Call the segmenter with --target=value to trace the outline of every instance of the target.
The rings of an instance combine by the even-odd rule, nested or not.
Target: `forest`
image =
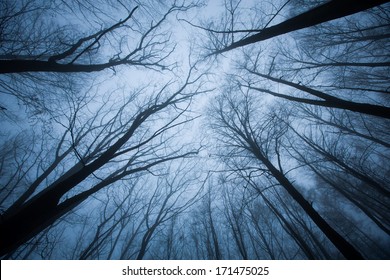
[[[234,260],[390,259],[390,1],[378,0],[167,0],[1,0],[0,7],[0,259],[131,260]]]

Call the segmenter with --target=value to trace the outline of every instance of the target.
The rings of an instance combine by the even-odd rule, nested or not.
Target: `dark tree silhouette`
[[[160,28],[165,22],[169,15],[179,11],[185,11],[196,5],[172,5],[162,17],[156,20],[152,20],[151,24],[144,30],[135,30],[132,26],[137,24],[138,19],[134,17],[140,7],[136,6],[130,10],[125,18],[105,28],[86,36],[75,39],[69,42],[58,42],[52,50],[49,45],[43,51],[39,52],[44,46],[39,46],[44,43],[45,38],[42,38],[42,42],[37,41],[37,47],[30,53],[26,50],[12,49],[12,45],[8,48],[4,47],[2,53],[0,51],[0,74],[11,73],[36,72],[60,72],[64,73],[75,72],[94,72],[123,65],[141,66],[158,69],[168,68],[169,65],[164,64],[164,60],[170,55],[174,48],[168,44],[169,40],[165,37],[170,35],[163,33],[158,34]],[[5,20],[0,23],[0,27],[6,30],[14,28],[6,23],[12,18],[27,17],[36,10],[30,7],[28,2],[16,11],[9,10],[9,14],[4,16]],[[112,48],[110,56],[106,61],[102,61],[101,57],[107,57],[105,48]],[[126,37],[129,37],[129,32],[134,33],[133,37],[130,42]],[[57,38],[52,34],[48,34],[50,39],[54,40]],[[58,28],[57,33],[63,32],[62,28]],[[135,24],[128,24],[132,19]],[[117,45],[113,44],[113,41],[117,41]],[[115,38],[105,38],[110,36]]]
[[[283,124],[277,124],[278,119],[271,115],[260,120],[255,120],[260,127],[255,127],[251,125],[253,112],[251,112],[251,106],[247,103],[251,99],[245,97],[243,101],[235,100],[233,96],[227,96],[233,92],[231,88],[218,102],[214,113],[216,125],[212,125],[218,134],[222,136],[221,142],[227,144],[227,148],[231,147],[235,147],[243,153],[248,153],[248,155],[256,159],[264,168],[264,172],[273,177],[289,194],[302,208],[305,212],[339,250],[347,259],[364,259],[361,254],[346,238],[341,235],[316,211],[312,205],[300,192],[286,176],[282,168],[282,164],[280,160],[280,146],[279,139],[283,134]],[[272,146],[274,142],[274,149],[277,159],[277,164],[272,163],[269,153]],[[261,137],[263,131],[267,138]]]
[[[0,136],[0,257],[6,259],[295,259],[338,259],[389,258],[390,208],[389,152],[390,110],[389,96],[390,6],[386,0],[241,1],[226,0],[218,17],[194,16],[193,8],[205,8],[207,1],[196,0],[148,1],[87,0],[19,1],[5,0],[0,2],[0,95],[0,124],[5,124]],[[200,40],[184,41],[183,31]],[[188,67],[182,63],[186,55],[190,60]],[[223,60],[224,71],[215,62]],[[185,25],[176,25],[178,17]],[[208,88],[211,80],[216,89]]]
[[[17,206],[11,206],[2,216],[1,227],[1,255],[7,254],[50,225],[62,216],[70,211],[89,197],[107,186],[132,174],[148,170],[154,166],[162,163],[196,154],[197,150],[185,152],[178,151],[159,156],[155,155],[158,146],[145,149],[155,138],[160,137],[167,131],[191,120],[180,121],[180,117],[186,112],[188,105],[182,110],[175,106],[189,102],[193,96],[202,92],[198,85],[188,93],[188,88],[197,83],[203,75],[192,78],[193,67],[191,67],[183,84],[173,93],[163,101],[158,102],[161,95],[166,94],[165,90],[172,90],[168,83],[157,95],[157,99],[149,102],[126,123],[118,127],[123,131],[109,142],[105,142],[110,135],[105,136],[97,147],[96,153],[86,161],[82,159],[62,177],[41,191],[31,196],[31,190],[35,190],[35,186],[28,188],[28,195],[23,195],[23,200],[29,199],[23,203],[17,201]],[[142,153],[150,153],[155,156],[140,161],[141,165],[134,163],[134,159],[130,157],[125,165],[104,176],[98,183],[75,195],[64,199],[64,195],[68,193],[95,172],[111,162],[119,160],[123,155],[143,149]],[[178,111],[169,121],[150,135],[137,143],[127,146],[126,144],[137,135],[137,131],[147,124],[149,119],[171,107],[176,107]],[[117,121],[124,122],[119,117]],[[123,114],[123,109],[118,112]],[[140,155],[135,155],[136,160]]]
[[[273,26],[264,28],[258,33],[237,41],[221,49],[217,50],[210,54],[211,55],[219,54],[241,47],[266,40],[275,37],[294,31],[309,27],[360,12],[388,2],[388,0],[376,0],[370,1],[360,0],[356,1],[348,0],[333,0],[326,3]],[[227,33],[235,32],[234,31],[224,31]],[[208,31],[213,32],[210,28]],[[248,30],[244,32],[250,31]]]
[[[245,69],[250,73],[259,77],[297,89],[318,99],[314,99],[290,96],[290,95],[278,93],[274,91],[249,85],[242,85],[256,91],[267,93],[276,97],[283,98],[290,101],[326,107],[343,109],[351,111],[380,117],[390,119],[390,109],[389,107],[365,103],[354,102],[346,100],[333,96],[321,91],[296,83],[284,80],[284,79],[272,77],[272,76],[260,73],[250,69]]]

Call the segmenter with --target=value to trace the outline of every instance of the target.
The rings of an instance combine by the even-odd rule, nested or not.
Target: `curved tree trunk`
[[[302,208],[306,213],[318,227],[327,237],[334,245],[343,255],[347,259],[364,259],[360,252],[356,249],[327,222],[313,207],[303,196],[295,187],[285,176],[285,175],[274,166],[269,159],[262,154],[260,150],[254,142],[247,138],[252,152],[256,157],[256,158],[262,162],[273,176],[279,183],[290,195]]]

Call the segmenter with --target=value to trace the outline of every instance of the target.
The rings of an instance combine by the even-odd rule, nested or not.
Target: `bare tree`
[[[178,171],[169,170],[167,172],[175,175],[164,177],[157,181],[156,187],[147,205],[147,209],[145,213],[145,221],[146,229],[142,237],[140,247],[136,259],[143,259],[154,235],[157,229],[176,218],[194,204],[198,200],[198,196],[202,191],[202,187],[197,190],[193,189],[194,193],[193,195],[188,192],[192,189],[190,187],[194,178],[187,177],[183,171],[185,170],[184,165],[184,161]]]
[[[131,66],[132,72],[128,75],[135,76],[134,70],[149,69],[159,72],[171,71],[179,64],[170,58],[177,45],[172,39],[172,30],[169,26],[169,20],[177,13],[185,12],[198,6],[198,2],[174,1],[165,4],[160,1],[123,3],[119,1],[67,1],[57,0],[42,2],[21,1],[17,2],[5,0],[1,2],[0,17],[0,93],[3,97],[0,105],[3,109],[2,116],[15,120],[20,113],[13,111],[28,109],[28,117],[44,118],[46,113],[53,114],[56,110],[52,104],[63,100],[69,92],[83,92],[92,85],[110,79],[107,75],[115,76],[130,69],[122,66]],[[20,103],[21,109],[15,107],[14,103]]]
[[[210,181],[207,181],[206,193],[197,205],[195,210],[191,213],[191,229],[190,233],[193,245],[196,249],[196,259],[223,259],[224,257],[222,238],[219,231],[220,227],[223,223],[219,217],[218,209],[214,202],[220,201],[216,199],[217,195]]]
[[[297,83],[274,77],[270,75],[260,73],[256,68],[259,63],[260,54],[258,54],[253,64],[253,68],[244,67],[251,74],[260,78],[264,79],[290,87],[311,96],[312,98],[298,97],[287,94],[277,92],[269,89],[258,87],[255,85],[251,85],[251,81],[247,81],[247,84],[241,85],[253,90],[269,94],[273,96],[285,99],[290,101],[325,107],[344,109],[349,111],[361,113],[380,117],[388,119],[390,118],[390,107],[383,106],[372,104],[355,102],[343,99],[313,88]]]
[[[200,27],[210,33],[210,37],[215,38],[215,34],[222,34],[222,38],[226,38],[225,34],[243,33],[247,36],[243,38],[233,42],[227,44],[229,45],[218,43],[223,46],[215,50],[209,55],[214,55],[223,53],[237,48],[256,43],[294,31],[310,27],[340,18],[366,10],[388,2],[385,0],[372,1],[368,2],[363,0],[351,2],[347,0],[338,1],[334,0],[325,3],[275,25],[268,27],[269,23],[275,18],[275,14],[265,26],[259,28],[248,30],[235,30],[230,26],[224,30],[215,30],[215,29]],[[226,8],[229,12],[232,10],[230,6],[226,4]],[[284,8],[284,4],[280,9]],[[232,40],[235,40],[232,35]]]
[[[354,122],[349,122],[350,128],[345,135],[343,126],[337,125],[332,124],[333,121],[340,122],[335,112],[331,112],[333,117],[325,122],[318,114],[318,110],[314,111],[307,108],[303,108],[303,114],[297,113],[304,119],[306,114],[308,120],[314,120],[314,123],[306,128],[304,133],[296,131],[300,128],[290,128],[298,138],[295,141],[293,137],[290,138],[290,155],[298,160],[303,166],[307,166],[315,175],[318,179],[336,190],[346,198],[352,204],[363,212],[380,228],[388,234],[389,218],[387,214],[389,210],[387,206],[389,198],[388,187],[389,183],[386,177],[382,174],[388,168],[381,163],[387,160],[386,151],[381,143],[375,136],[375,125],[371,126],[369,130],[371,137],[367,137],[368,133],[363,130],[362,133],[355,133]],[[325,129],[329,132],[326,134],[322,133]],[[349,121],[345,117],[343,121]],[[318,119],[323,121],[316,123]]]
[[[131,230],[128,225],[131,223],[136,224],[139,222],[138,213],[144,208],[142,204],[141,190],[136,187],[140,182],[136,177],[122,182],[122,187],[116,187],[117,190],[107,189],[107,199],[103,201],[103,208],[100,212],[99,222],[94,222],[86,228],[93,228],[94,236],[83,232],[79,235],[77,244],[75,249],[71,250],[75,253],[73,258],[84,259],[109,259],[113,258],[114,253],[121,245],[121,240],[125,234],[132,237],[137,235],[140,227],[136,226],[136,230]],[[82,238],[86,239],[85,245],[80,242]],[[95,223],[99,223],[96,228]]]
[[[240,200],[235,198],[235,192],[229,192],[227,188],[224,188],[224,209],[225,209],[224,213],[226,217],[227,222],[230,228],[233,239],[236,245],[240,255],[242,259],[246,260],[250,258],[247,246],[247,240],[245,230],[246,226],[245,225],[246,221],[244,215],[245,205],[245,201]]]
[[[98,223],[92,216],[89,223],[76,239],[77,240],[76,248],[72,249],[76,258],[83,259],[142,259],[153,254],[154,250],[158,248],[158,256],[163,254],[161,244],[156,241],[160,239],[162,233],[176,221],[195,201],[202,190],[198,188],[196,171],[194,170],[193,161],[181,161],[178,167],[174,167],[172,163],[167,166],[160,165],[161,175],[148,175],[123,181],[117,186],[106,189],[107,198],[101,197],[102,210],[100,210],[100,217]],[[174,243],[178,233],[174,232],[171,237]],[[195,172],[178,172],[186,170]]]
[[[233,211],[240,215],[240,219],[227,218],[227,222],[232,228],[232,237],[236,242],[242,257],[247,256],[253,251],[257,258],[268,258],[255,250],[259,243],[262,244],[262,249],[268,253],[270,258],[286,259],[303,258],[311,259],[324,258],[331,258],[327,249],[328,245],[326,241],[322,239],[322,234],[315,229],[315,227],[296,203],[292,202],[288,194],[275,185],[272,177],[266,179],[256,174],[258,170],[254,166],[248,167],[242,167],[239,162],[237,164],[229,165],[233,167],[227,173],[234,179],[226,180],[230,183],[224,183],[222,187],[231,198],[237,201],[234,203],[227,204],[224,208],[225,213]],[[242,184],[245,188],[236,188]],[[279,223],[280,227],[274,225]],[[233,226],[238,223],[240,226]],[[257,239],[255,233],[259,236]],[[250,232],[254,229],[253,233]]]
[[[235,100],[231,90],[219,100],[214,112],[215,121],[214,128],[222,137],[220,141],[227,144],[232,147],[234,153],[250,162],[260,164],[260,170],[269,176],[272,176],[289,194],[302,208],[306,213],[328,238],[340,251],[346,258],[359,259],[363,258],[360,252],[344,237],[337,232],[315,209],[312,205],[301,193],[298,189],[288,178],[282,166],[280,144],[280,139],[286,131],[286,126],[281,123],[276,121],[275,115],[271,114],[263,119],[253,120],[251,118],[253,110],[249,104],[250,97],[243,92],[243,98],[240,100]],[[275,156],[271,156],[271,151]]]
[[[2,215],[1,230],[2,237],[1,250],[1,256],[12,251],[97,192],[115,182],[139,172],[147,171],[159,164],[176,159],[193,155],[197,153],[198,149],[186,151],[181,148],[172,149],[160,138],[193,118],[184,117],[191,100],[195,95],[207,91],[202,88],[202,74],[193,78],[194,66],[192,66],[182,85],[178,86],[174,90],[172,82],[167,84],[133,113],[129,115],[124,109],[131,98],[125,101],[124,107],[119,107],[116,113],[104,106],[91,119],[92,121],[81,124],[81,135],[85,133],[90,134],[86,143],[80,143],[81,148],[76,147],[77,142],[73,135],[74,121],[78,122],[78,118],[70,117],[73,122],[66,129],[66,133],[70,135],[73,151],[78,159],[76,163],[54,181],[41,190],[23,199],[23,205],[19,201],[17,206],[11,207]],[[96,178],[89,188],[77,188],[77,186],[89,178]],[[161,125],[155,126],[149,121],[159,115],[162,121]],[[106,171],[100,176],[95,173],[99,170]],[[169,140],[174,136],[167,136]],[[97,123],[97,127],[92,126]]]
[[[62,26],[58,23],[46,20],[47,13],[54,12],[48,3],[46,8],[27,1],[21,5],[5,1],[0,27],[2,31],[3,42],[0,63],[0,74],[9,73],[34,72],[92,72],[123,65],[143,66],[160,69],[169,66],[163,63],[175,47],[169,47],[169,34],[165,31],[159,31],[169,15],[181,11],[185,11],[196,6],[196,3],[184,4],[175,3],[158,19],[152,18],[149,25],[143,20],[136,16],[137,12],[143,15],[142,6],[126,7],[122,3],[121,7],[126,13],[123,19],[109,24],[102,22],[100,26],[107,25],[99,30],[89,31],[87,35],[70,35],[72,26]],[[29,30],[18,29],[32,22],[34,28],[38,28],[41,32],[28,36]],[[19,36],[20,46],[12,43],[16,41],[14,35]],[[106,62],[101,57],[107,57]],[[138,26],[143,23],[147,26]],[[85,20],[92,21],[90,17]]]

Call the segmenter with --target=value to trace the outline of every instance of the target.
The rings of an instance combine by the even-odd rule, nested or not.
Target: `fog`
[[[388,1],[271,1],[158,1],[92,1],[86,0],[6,1],[0,3],[0,209],[1,259],[357,259],[390,259],[390,156],[389,41],[390,6]]]

